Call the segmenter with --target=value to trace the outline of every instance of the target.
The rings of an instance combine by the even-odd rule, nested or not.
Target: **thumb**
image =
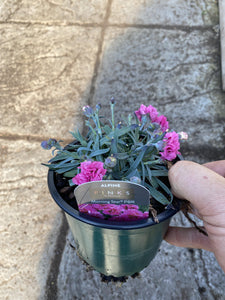
[[[221,213],[221,208],[224,207],[225,183],[225,178],[206,167],[190,161],[179,161],[169,169],[169,179],[173,193],[179,198],[189,200],[202,216],[206,215]]]

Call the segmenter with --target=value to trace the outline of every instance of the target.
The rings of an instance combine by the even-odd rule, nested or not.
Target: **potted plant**
[[[180,207],[179,200],[174,197],[171,192],[167,175],[169,167],[179,159],[180,140],[188,138],[186,134],[169,130],[169,125],[165,116],[159,114],[153,106],[146,106],[142,104],[136,112],[117,124],[114,118],[114,110],[115,102],[113,97],[110,102],[111,112],[111,120],[105,120],[100,114],[101,105],[97,104],[95,110],[88,106],[83,107],[83,111],[87,119],[85,124],[88,130],[84,137],[78,130],[70,133],[74,136],[74,141],[65,147],[54,139],[43,141],[41,145],[45,149],[53,149],[53,158],[45,165],[49,168],[48,177],[48,187],[53,198],[64,211],[74,238],[78,255],[87,263],[102,274],[118,277],[133,275],[146,267],[155,256],[168,227],[171,217],[179,211]],[[113,186],[112,182],[117,188],[116,193],[120,195],[121,205],[106,201],[104,191]],[[139,188],[135,196],[126,191],[129,196],[121,196],[122,185],[126,183],[129,190]],[[100,202],[86,200],[83,204],[75,196],[79,195],[83,199],[102,194]],[[146,190],[149,191],[147,210],[142,207],[138,206],[138,202],[146,198]],[[129,197],[136,198],[135,202],[130,202]],[[110,199],[115,198],[115,194]]]

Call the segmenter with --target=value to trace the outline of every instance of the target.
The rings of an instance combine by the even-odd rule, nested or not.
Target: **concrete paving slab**
[[[0,97],[1,192],[1,248],[0,299],[66,299],[153,299],[224,299],[225,277],[212,254],[206,251],[175,248],[163,242],[161,250],[153,262],[141,274],[140,278],[133,279],[121,286],[101,283],[97,271],[87,272],[72,248],[73,240],[60,211],[51,199],[46,186],[46,169],[40,166],[40,162],[48,160],[51,153],[40,149],[39,145],[42,138],[51,137],[67,139],[71,137],[68,131],[83,124],[80,112],[83,105],[102,101],[104,113],[109,114],[107,102],[113,95],[119,103],[117,114],[131,112],[142,103],[155,105],[161,113],[168,116],[172,128],[189,132],[190,138],[184,149],[185,157],[200,162],[224,158],[224,145],[225,95],[221,90],[219,41],[218,26],[218,12],[217,1],[153,0],[127,1],[112,0],[80,1],[24,1],[2,1],[0,13],[0,53],[1,58]],[[178,214],[172,223],[188,226],[188,222]]]
[[[0,129],[0,133],[7,134],[7,133],[14,134],[40,136],[46,135],[46,136],[70,138],[69,130],[73,130],[75,126],[80,126],[80,111],[85,104],[90,90],[91,79],[92,79],[101,31],[100,28],[90,28],[63,26],[47,27],[39,25],[24,25],[0,24],[0,41],[1,63],[0,86],[1,91],[0,98],[0,116],[1,120]]]
[[[111,24],[157,24],[171,26],[180,26],[178,25],[191,26],[214,25],[218,24],[218,1],[214,0],[210,1],[206,0],[195,1],[175,0],[170,1],[164,0],[130,0],[126,1],[118,0],[114,0],[112,4],[110,17],[109,22]]]
[[[137,109],[141,103],[155,105],[161,114],[165,114],[170,122],[170,127],[178,131],[185,131],[189,133],[188,150],[192,148],[195,153],[188,158],[197,160],[201,162],[218,158],[222,159],[225,139],[224,128],[224,102],[225,96],[221,89],[219,42],[219,36],[211,29],[202,28],[198,30],[178,30],[150,28],[108,28],[105,35],[101,62],[93,100],[95,104],[102,99],[110,99],[113,95],[118,104],[116,108],[116,114],[118,118],[123,114],[127,115]],[[109,108],[107,100],[103,100],[103,114],[109,114]],[[202,155],[203,145],[205,149],[205,160]]]
[[[106,10],[107,0],[84,0],[68,1],[70,0],[62,1],[46,1],[36,0],[38,1],[26,0],[19,1],[17,0],[7,1],[3,1],[1,5],[0,20],[6,22],[26,22],[48,24],[61,24],[75,23],[79,24],[90,23],[102,23],[105,15]]]
[[[0,230],[1,234],[0,273],[0,299],[16,299],[20,300],[31,299],[38,299],[44,291],[47,278],[50,266],[50,262],[54,254],[54,248],[58,233],[62,220],[62,215],[60,211],[51,200],[46,183],[46,168],[39,164],[44,158],[47,159],[47,153],[40,149],[40,143],[21,140],[14,141],[12,140],[0,139],[1,157],[1,176],[0,181],[1,189],[0,193],[1,211],[1,219]]]

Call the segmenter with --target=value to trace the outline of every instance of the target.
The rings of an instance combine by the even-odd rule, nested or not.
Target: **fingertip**
[[[188,184],[187,175],[188,177],[191,172],[192,174],[192,170],[198,166],[198,164],[190,161],[186,161],[182,160],[184,161],[179,161],[177,162],[169,169],[168,176],[173,194],[179,198],[182,199],[184,199],[186,195],[185,194],[183,187],[184,187],[184,182]]]
[[[211,251],[211,248],[208,237],[199,232],[196,228],[191,228],[173,227],[169,227],[169,228],[164,238],[166,242],[167,242],[172,245],[179,247],[202,249],[204,249],[210,251]]]
[[[185,174],[187,173],[186,170],[195,168],[200,165],[196,163],[191,161],[183,160],[175,163],[169,170],[169,177],[172,181],[175,177],[175,179],[179,178],[184,172]]]
[[[170,169],[168,175],[172,191],[174,195],[181,199],[185,199],[191,202],[196,208],[200,214],[203,214],[203,210],[211,211],[209,210],[214,208],[214,202],[216,201],[224,203],[225,181],[224,177],[211,170],[205,166],[189,161],[180,161],[173,165]],[[214,199],[214,201],[211,200]]]
[[[218,160],[220,161],[216,161],[205,163],[204,166],[208,168],[222,176],[225,177],[225,160]]]

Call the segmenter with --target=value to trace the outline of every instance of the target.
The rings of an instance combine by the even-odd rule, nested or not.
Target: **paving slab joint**
[[[95,92],[95,86],[98,75],[98,72],[100,63],[100,59],[102,52],[103,45],[105,33],[105,31],[108,25],[108,22],[110,15],[112,3],[112,0],[109,0],[107,6],[105,16],[102,25],[102,29],[99,43],[98,48],[95,65],[94,67],[94,71],[91,83],[90,93],[88,101],[88,105],[92,106],[93,104],[93,99]]]
[[[69,229],[67,221],[65,216],[63,212],[61,210],[62,216],[62,222],[58,235],[56,242],[54,251],[54,255],[52,259],[51,264],[47,278],[46,283],[44,295],[44,299],[48,300],[57,299],[57,291],[58,293],[57,286],[57,282],[59,271],[62,256],[64,248],[65,248],[66,241],[66,237]]]

